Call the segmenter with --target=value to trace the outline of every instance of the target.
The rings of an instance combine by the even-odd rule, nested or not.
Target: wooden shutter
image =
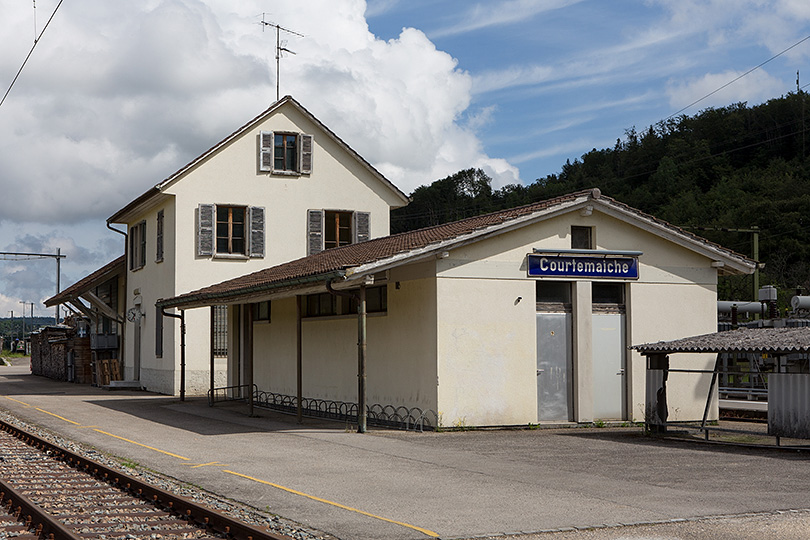
[[[211,204],[199,204],[197,211],[197,256],[202,257],[212,256],[214,247],[214,227],[215,205]]]
[[[259,171],[272,171],[274,162],[273,160],[274,138],[274,132],[261,131],[260,134],[259,163]]]
[[[156,262],[162,262],[164,257],[163,241],[164,229],[164,210],[160,209],[157,214],[156,249]]]
[[[312,135],[305,134],[301,134],[299,138],[300,142],[300,147],[299,154],[300,158],[299,165],[299,172],[302,174],[310,174],[312,170]]]
[[[139,267],[145,266],[146,262],[146,221],[142,221],[139,227],[140,231],[140,235],[139,250],[140,248],[139,257]]]
[[[136,235],[137,227],[130,227],[129,232],[129,269],[133,271],[136,267],[135,260],[136,262]]]
[[[308,223],[307,227],[308,237],[308,249],[307,254],[312,255],[323,251],[323,230],[324,214],[322,210],[308,210]]]
[[[370,212],[353,212],[353,243],[363,242],[370,239]]]
[[[249,207],[249,236],[250,240],[249,255],[254,258],[262,258],[265,254],[265,209],[262,207]]]
[[[155,354],[157,358],[161,358],[163,355],[163,313],[161,307],[156,307],[156,311],[155,346]]]

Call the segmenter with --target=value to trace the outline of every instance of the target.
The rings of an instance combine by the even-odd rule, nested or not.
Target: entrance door
[[[624,361],[625,345],[624,334],[625,318],[624,314],[616,313],[594,313],[592,318],[593,332],[593,372],[594,392],[593,413],[595,419],[623,419],[623,412],[625,377]]]
[[[567,422],[571,420],[570,366],[572,365],[572,313],[537,313],[536,318],[537,346],[537,370],[538,420],[546,422]]]
[[[567,422],[573,420],[572,363],[573,338],[571,292],[571,283],[565,282],[538,280],[536,284],[536,303],[537,309],[536,322],[537,368],[537,401],[538,421],[547,422]]]

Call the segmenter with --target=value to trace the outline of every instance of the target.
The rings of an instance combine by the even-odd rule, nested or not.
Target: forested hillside
[[[752,233],[712,229],[759,229],[759,260],[766,264],[760,283],[778,285],[783,306],[798,287],[810,288],[810,168],[807,157],[810,147],[810,138],[806,135],[807,94],[799,91],[751,108],[742,103],[702,111],[694,116],[677,116],[640,131],[630,127],[612,148],[595,149],[563,165],[561,171],[526,185],[510,185],[498,190],[491,189],[491,181],[481,170],[469,169],[414,190],[410,206],[392,212],[392,232],[400,232],[528,203],[587,188],[598,187],[607,195],[752,257]],[[751,299],[751,278],[722,280],[720,299]]]

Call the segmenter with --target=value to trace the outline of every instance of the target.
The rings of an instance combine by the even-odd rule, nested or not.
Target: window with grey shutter
[[[265,254],[265,209],[262,207],[249,207],[250,240],[249,255],[253,258],[262,258]]]
[[[322,210],[308,210],[308,223],[307,227],[308,237],[308,255],[312,255],[323,251],[323,228],[324,214]]]
[[[310,174],[312,170],[312,135],[302,134],[300,137],[301,148],[299,154],[300,155],[299,172],[303,174]]]
[[[259,163],[259,171],[273,171],[273,159],[274,137],[274,133],[263,131],[260,134]]]
[[[353,227],[354,234],[353,243],[363,242],[370,239],[370,212],[358,212],[354,212],[353,218],[354,222]]]
[[[213,241],[214,225],[215,205],[211,204],[199,204],[197,211],[197,256],[204,257],[213,255]]]

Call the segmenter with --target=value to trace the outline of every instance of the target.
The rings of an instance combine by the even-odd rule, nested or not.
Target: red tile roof
[[[378,262],[401,255],[407,258],[415,252],[480,233],[492,227],[505,226],[521,218],[530,218],[533,214],[582,199],[600,199],[610,205],[645,220],[654,222],[694,241],[750,264],[753,269],[754,262],[741,255],[602,195],[598,189],[586,190],[531,204],[422,229],[398,234],[327,250],[322,252],[171,298],[159,300],[158,304],[167,307],[197,307],[235,301],[241,296],[253,295],[283,287],[324,280],[345,275],[349,269]]]

